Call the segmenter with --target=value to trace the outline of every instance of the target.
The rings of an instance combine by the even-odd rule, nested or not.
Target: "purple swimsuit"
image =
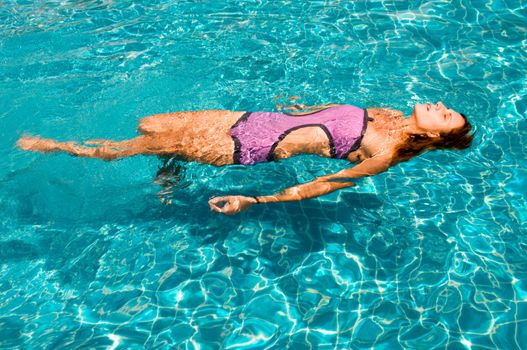
[[[341,105],[325,109],[305,115],[295,116],[283,113],[269,112],[246,112],[229,130],[235,144],[234,163],[246,165],[274,160],[273,153],[278,144],[292,131],[305,127],[318,126],[325,132],[329,140],[331,157],[345,159],[353,151],[357,149],[366,130],[368,119],[367,110],[349,105]]]

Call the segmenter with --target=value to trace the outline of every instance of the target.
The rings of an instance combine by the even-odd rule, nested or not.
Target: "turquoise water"
[[[527,349],[527,254],[526,207],[527,11],[525,1],[394,1],[143,1],[104,1],[3,1],[0,8],[0,348],[216,349],[248,348],[335,349],[352,348]],[[272,110],[295,94],[303,104],[340,103],[398,108],[409,114],[414,104],[440,100],[469,117],[478,130],[473,148],[462,152],[431,152],[374,177],[360,180],[356,187],[304,202],[260,205],[232,218],[209,211],[207,199],[224,194],[266,194],[346,167],[346,162],[306,156],[251,167],[233,166],[218,168],[191,162],[165,166],[174,187],[161,196],[174,204],[166,206],[157,197],[161,187],[153,181],[163,162],[155,157],[134,157],[113,162],[22,152],[13,146],[23,132],[65,140],[133,138],[139,117],[160,112],[201,109]]]

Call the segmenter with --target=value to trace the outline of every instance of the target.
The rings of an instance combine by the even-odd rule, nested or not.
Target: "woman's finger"
[[[209,200],[209,204],[212,206],[213,205],[217,207],[219,207],[220,204],[225,202],[228,200],[224,197],[216,197]]]
[[[220,208],[214,204],[209,202],[210,209],[213,211],[220,212]]]
[[[236,214],[236,209],[235,209],[230,203],[226,204],[224,208],[223,207],[221,213],[225,214],[226,215],[231,215]]]
[[[215,198],[212,199],[208,201],[211,210],[217,211],[219,212],[221,208],[218,205],[218,204],[220,201],[219,199]]]
[[[211,209],[217,212],[223,213],[227,213],[230,209],[230,198],[228,197],[216,197],[208,201]]]
[[[225,201],[226,197],[215,197],[211,199],[210,198],[209,203],[213,203],[216,204],[221,201]]]

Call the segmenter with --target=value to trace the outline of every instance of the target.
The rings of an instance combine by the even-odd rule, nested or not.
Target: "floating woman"
[[[223,110],[210,110],[167,113],[145,117],[140,120],[138,131],[141,135],[126,141],[92,140],[80,144],[36,137],[22,136],[16,143],[21,149],[42,152],[65,152],[75,156],[110,160],[137,155],[153,155],[167,157],[176,157],[218,166],[233,164],[248,165],[287,158],[299,154],[316,154],[321,156],[348,160],[356,165],[347,169],[289,188],[277,194],[251,197],[237,195],[212,198],[209,203],[211,209],[224,214],[234,214],[247,209],[257,203],[295,201],[324,195],[339,189],[355,186],[351,179],[374,175],[385,171],[390,167],[429,150],[444,149],[464,149],[469,147],[473,140],[472,127],[465,116],[439,103],[417,104],[408,118],[400,111],[384,108],[361,108],[350,105],[329,105],[312,107],[315,111],[293,114],[273,112],[238,112]]]

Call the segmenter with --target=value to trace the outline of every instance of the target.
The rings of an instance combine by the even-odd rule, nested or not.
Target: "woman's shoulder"
[[[367,108],[368,115],[371,119],[364,135],[361,145],[361,147],[367,159],[375,155],[382,155],[387,157],[391,157],[399,144],[401,142],[400,135],[394,132],[399,128],[401,118],[404,118],[404,113],[401,111],[382,107],[380,108]],[[390,159],[390,163],[395,160]]]

